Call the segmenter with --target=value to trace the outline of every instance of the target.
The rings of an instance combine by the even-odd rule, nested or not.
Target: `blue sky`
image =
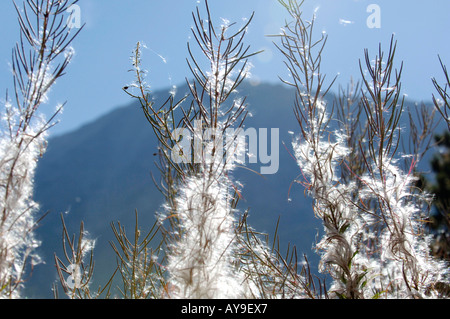
[[[76,51],[76,55],[65,76],[53,87],[48,107],[53,110],[55,103],[68,102],[64,112],[60,117],[61,122],[53,130],[53,134],[60,134],[74,129],[97,118],[115,108],[130,103],[130,98],[120,89],[134,79],[128,71],[130,67],[130,55],[137,41],[143,41],[148,47],[143,56],[144,65],[149,71],[148,81],[154,91],[183,83],[190,74],[186,62],[187,51],[186,42],[192,41],[190,28],[193,24],[191,13],[198,5],[203,11],[203,1],[191,0],[80,0],[81,20],[86,26],[73,45]],[[317,11],[316,32],[325,31],[329,37],[323,57],[322,71],[330,79],[339,73],[338,82],[345,85],[351,77],[360,79],[358,60],[363,58],[364,48],[368,48],[374,57],[380,42],[387,51],[392,33],[398,42],[397,65],[404,60],[403,91],[409,98],[417,100],[430,100],[433,89],[431,77],[443,78],[437,55],[450,67],[450,45],[448,33],[450,29],[450,0],[421,1],[379,0],[306,0],[303,7],[305,19]],[[251,59],[253,80],[278,83],[278,76],[286,77],[287,73],[282,63],[282,58],[272,43],[273,39],[265,35],[278,33],[286,17],[286,13],[276,0],[209,0],[212,15],[220,25],[220,17],[241,24],[255,11],[255,17],[249,28],[247,42],[254,51],[265,49],[265,53]],[[2,0],[0,6],[1,41],[0,53],[0,95],[3,99],[6,88],[12,89],[10,67],[11,50],[18,38],[18,25],[12,1]],[[381,10],[381,28],[368,28],[366,21],[370,14],[366,8],[371,4],[377,4]]]

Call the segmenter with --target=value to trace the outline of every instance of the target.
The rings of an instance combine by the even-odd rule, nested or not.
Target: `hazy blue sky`
[[[57,83],[50,96],[49,108],[53,108],[56,103],[68,101],[60,123],[52,132],[58,134],[75,128],[102,115],[114,108],[129,103],[131,99],[120,89],[134,78],[126,71],[131,67],[129,58],[137,41],[143,41],[149,49],[144,52],[144,66],[150,71],[148,80],[154,90],[181,84],[189,73],[186,63],[187,50],[186,43],[190,40],[190,28],[193,24],[191,13],[198,4],[203,10],[203,1],[191,0],[80,0],[81,20],[87,25],[74,43],[76,54],[66,76]],[[443,78],[437,55],[450,67],[450,45],[448,34],[450,27],[450,0],[421,1],[415,0],[306,0],[304,5],[305,17],[311,17],[315,9],[317,13],[316,32],[326,31],[329,37],[328,44],[324,53],[322,70],[330,79],[339,73],[339,82],[345,84],[352,77],[359,79],[358,59],[363,58],[363,49],[368,47],[373,57],[380,41],[387,50],[392,33],[398,41],[397,66],[404,60],[403,92],[413,99],[429,100],[433,91],[431,77]],[[220,25],[220,17],[240,23],[254,11],[255,16],[246,41],[255,50],[266,49],[265,53],[252,59],[254,67],[252,71],[254,80],[277,82],[279,76],[287,76],[280,57],[272,43],[273,39],[265,36],[278,33],[286,17],[284,9],[274,0],[231,0],[225,1],[209,0],[212,13]],[[18,26],[12,0],[2,0],[0,4],[1,41],[0,48],[0,87],[3,99],[6,87],[12,88],[9,64],[11,49],[18,38]],[[370,14],[366,8],[371,4],[377,4],[381,10],[381,28],[368,28],[366,21]]]

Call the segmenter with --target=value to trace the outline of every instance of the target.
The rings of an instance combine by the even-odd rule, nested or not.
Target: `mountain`
[[[115,269],[116,260],[109,242],[115,239],[109,223],[120,221],[132,234],[136,209],[139,214],[141,232],[153,225],[156,213],[164,200],[152,181],[151,173],[158,174],[154,163],[157,144],[150,126],[147,122],[138,103],[132,102],[70,133],[50,139],[47,151],[39,163],[35,180],[35,200],[41,204],[42,213],[48,212],[37,230],[37,236],[43,242],[38,251],[46,263],[36,266],[26,286],[25,295],[30,298],[52,298],[51,285],[58,280],[54,262],[54,254],[63,257],[61,213],[71,234],[77,234],[82,220],[91,238],[96,238],[96,247],[94,251],[95,267],[93,288],[104,284]],[[289,243],[296,245],[300,256],[305,253],[314,266],[319,259],[311,249],[322,227],[312,212],[310,199],[306,198],[302,187],[293,182],[301,172],[290,154],[292,138],[291,132],[299,132],[298,124],[292,110],[294,92],[282,85],[262,84],[254,86],[244,82],[239,95],[247,97],[248,107],[252,115],[246,119],[246,128],[280,128],[279,169],[276,174],[262,176],[244,168],[238,168],[234,173],[234,178],[243,184],[240,211],[250,210],[249,224],[258,231],[273,234],[280,217],[279,232],[282,248]],[[164,90],[154,93],[155,105],[161,105],[170,94]],[[259,165],[252,164],[247,167],[259,172]],[[188,90],[185,86],[179,88],[180,96]],[[286,143],[286,149],[281,142]]]

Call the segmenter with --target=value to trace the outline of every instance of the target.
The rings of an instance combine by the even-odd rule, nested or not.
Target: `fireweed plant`
[[[233,163],[223,156],[222,149],[230,150],[236,147],[233,139],[227,139],[225,146],[216,136],[224,136],[225,130],[238,121],[241,115],[245,116],[245,105],[237,100],[232,101],[231,105],[227,105],[228,100],[235,89],[245,77],[246,70],[241,69],[236,79],[232,79],[232,75],[239,63],[247,58],[248,49],[243,46],[242,40],[245,34],[245,27],[229,38],[226,34],[229,26],[225,24],[216,32],[209,17],[208,21],[203,20],[198,10],[194,18],[195,26],[193,33],[202,52],[210,63],[208,72],[201,69],[189,45],[190,61],[188,61],[195,78],[193,82],[188,82],[193,99],[188,110],[184,111],[180,126],[181,130],[167,130],[168,123],[175,121],[173,106],[169,112],[163,109],[156,111],[148,100],[149,95],[141,80],[139,64],[140,49],[139,44],[136,50],[136,58],[133,62],[138,81],[135,85],[143,94],[139,98],[143,105],[145,114],[162,142],[161,150],[165,159],[173,166],[179,174],[178,181],[172,190],[177,194],[168,202],[158,218],[162,225],[166,219],[176,218],[176,237],[168,242],[167,265],[168,278],[164,293],[167,298],[231,298],[243,297],[246,292],[242,284],[245,278],[239,278],[239,273],[233,270],[233,256],[236,246],[234,227],[235,222],[234,211],[231,205],[234,199],[229,174],[233,169]],[[201,134],[197,138],[202,141],[200,145],[192,144],[192,153],[175,147],[178,139],[185,137],[182,130],[188,130],[194,134]],[[194,129],[194,120],[204,124],[207,129],[204,136],[203,124],[198,131]],[[178,157],[185,158],[186,168],[176,165]],[[167,139],[170,143],[170,148],[164,147]],[[208,143],[202,142],[208,133]],[[237,43],[233,43],[236,36],[240,38]],[[194,155],[198,160],[192,161]]]
[[[17,12],[20,29],[20,40],[13,49],[11,66],[14,86],[13,96],[6,95],[1,116],[0,149],[0,298],[19,298],[27,273],[31,268],[42,261],[34,251],[41,243],[34,237],[34,230],[38,222],[37,216],[40,206],[32,199],[33,191],[34,174],[38,159],[45,153],[47,132],[55,123],[56,116],[63,110],[63,105],[59,105],[47,121],[39,111],[48,101],[48,94],[52,86],[64,73],[71,60],[74,52],[70,44],[81,28],[74,34],[66,22],[70,17],[66,10],[77,1],[28,0],[21,6],[14,4]]]
[[[123,285],[117,288],[123,298],[423,298],[443,298],[448,287],[447,265],[432,258],[423,224],[433,198],[416,186],[417,164],[429,146],[435,112],[424,107],[409,111],[411,131],[416,138],[411,144],[412,155],[401,151],[401,117],[405,113],[401,87],[402,65],[398,71],[394,63],[396,44],[392,38],[387,56],[381,49],[373,60],[367,50],[360,64],[362,80],[344,90],[340,88],[332,109],[325,98],[334,81],[327,86],[320,67],[327,37],[323,33],[315,39],[314,27],[315,17],[309,22],[303,20],[300,2],[279,0],[291,18],[276,36],[276,46],[284,59],[291,78],[282,81],[296,92],[293,109],[300,126],[300,133],[291,144],[301,173],[295,181],[305,187],[305,193],[313,199],[314,214],[324,225],[323,238],[315,245],[321,257],[319,271],[332,277],[330,285],[311,273],[307,258],[299,260],[296,249],[289,247],[282,253],[277,232],[272,240],[250,227],[247,222],[248,214],[237,209],[243,186],[232,176],[236,166],[245,166],[239,155],[246,152],[246,143],[239,138],[239,130],[244,127],[247,114],[246,97],[239,96],[238,87],[250,74],[252,52],[244,42],[253,14],[240,29],[225,19],[218,28],[205,1],[206,20],[198,7],[193,13],[194,24],[192,31],[195,47],[188,43],[188,64],[193,80],[186,80],[190,92],[177,101],[174,90],[162,106],[155,106],[141,61],[146,46],[139,41],[131,57],[133,82],[124,87],[124,91],[139,102],[152,131],[159,141],[159,156],[156,165],[161,176],[152,178],[166,200],[156,215],[157,221],[146,234],[140,232],[137,211],[134,236],[129,237],[120,223],[111,225],[117,241],[110,243],[117,256],[117,268],[107,285],[92,293],[88,284],[93,272],[93,258],[86,265],[82,258],[93,248],[88,242],[83,245],[84,231],[81,226],[79,239],[69,237],[63,222],[66,261],[80,267],[75,283],[68,284],[62,272],[71,273],[59,258],[55,257],[64,292],[71,298],[95,298],[116,296],[113,290],[114,277],[118,275]],[[443,87],[434,81],[439,97],[434,99],[438,112],[445,116],[448,106],[447,84]],[[187,138],[190,148],[179,148],[179,142]]]
[[[284,56],[292,79],[283,82],[297,90],[293,108],[301,128],[301,134],[293,143],[296,158],[302,173],[300,183],[306,187],[308,195],[312,197],[314,212],[323,223],[325,231],[323,237],[316,246],[321,255],[320,270],[329,274],[333,280],[329,291],[329,295],[344,298],[415,298],[438,297],[447,271],[446,265],[432,257],[429,250],[429,238],[425,235],[423,221],[431,200],[430,196],[415,187],[416,178],[413,173],[419,159],[416,155],[400,155],[398,151],[402,129],[399,124],[403,111],[403,99],[400,92],[402,67],[394,70],[394,60],[396,44],[392,38],[387,56],[380,48],[375,60],[370,59],[369,52],[365,50],[365,61],[360,63],[362,78],[361,97],[353,102],[351,94],[337,102],[341,120],[336,130],[331,131],[332,113],[324,101],[329,88],[324,89],[325,76],[320,73],[321,56],[327,39],[324,34],[315,40],[313,31],[315,18],[306,23],[302,18],[301,3],[280,1],[294,20],[281,31],[279,50]],[[401,164],[401,158],[409,158],[410,167],[405,170]],[[440,95],[445,94],[445,90],[439,90]]]
[[[186,111],[181,104],[190,97],[186,96],[176,103],[172,95],[160,109],[154,108],[144,79],[145,73],[140,67],[141,43],[137,46],[132,59],[136,81],[125,88],[126,92],[140,101],[146,116],[160,142],[160,170],[162,179],[159,188],[166,197],[166,204],[158,218],[167,242],[167,275],[161,296],[167,298],[251,298],[293,296],[303,294],[315,295],[314,288],[307,283],[306,276],[298,274],[292,252],[290,262],[285,261],[274,247],[269,248],[267,241],[247,225],[247,214],[239,214],[236,208],[241,190],[238,182],[233,180],[232,172],[236,165],[244,165],[239,160],[246,147],[239,134],[247,115],[245,98],[237,95],[237,89],[244,79],[249,76],[250,64],[247,59],[254,55],[243,42],[253,14],[242,28],[233,31],[233,24],[225,20],[218,29],[214,26],[207,2],[206,3],[207,18],[203,19],[199,9],[193,13],[194,27],[192,32],[203,61],[196,56],[192,47],[188,42],[188,64],[193,76],[193,81],[187,80],[191,101]],[[192,138],[190,150],[177,148],[177,141],[188,136]],[[140,95],[130,93],[130,89],[137,89]],[[175,120],[176,115],[181,113],[179,121]],[[230,133],[229,128],[236,128]]]
[[[449,129],[450,131],[450,101],[449,103],[450,97],[448,91],[450,87],[450,77],[446,67],[440,58],[439,59],[445,78],[445,82],[444,86],[440,85],[434,77],[432,80],[437,92],[439,97],[433,96],[433,101],[437,109],[447,123]]]

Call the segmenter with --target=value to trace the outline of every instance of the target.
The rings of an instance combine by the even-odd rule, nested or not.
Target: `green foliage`
[[[436,209],[430,218],[430,227],[435,235],[435,239],[433,243],[432,248],[434,255],[450,261],[450,132],[446,132],[441,135],[437,135],[435,138],[439,152],[434,156],[431,162],[431,166],[432,170],[435,175],[435,182],[430,185],[429,188],[431,192],[435,197],[434,205]]]

